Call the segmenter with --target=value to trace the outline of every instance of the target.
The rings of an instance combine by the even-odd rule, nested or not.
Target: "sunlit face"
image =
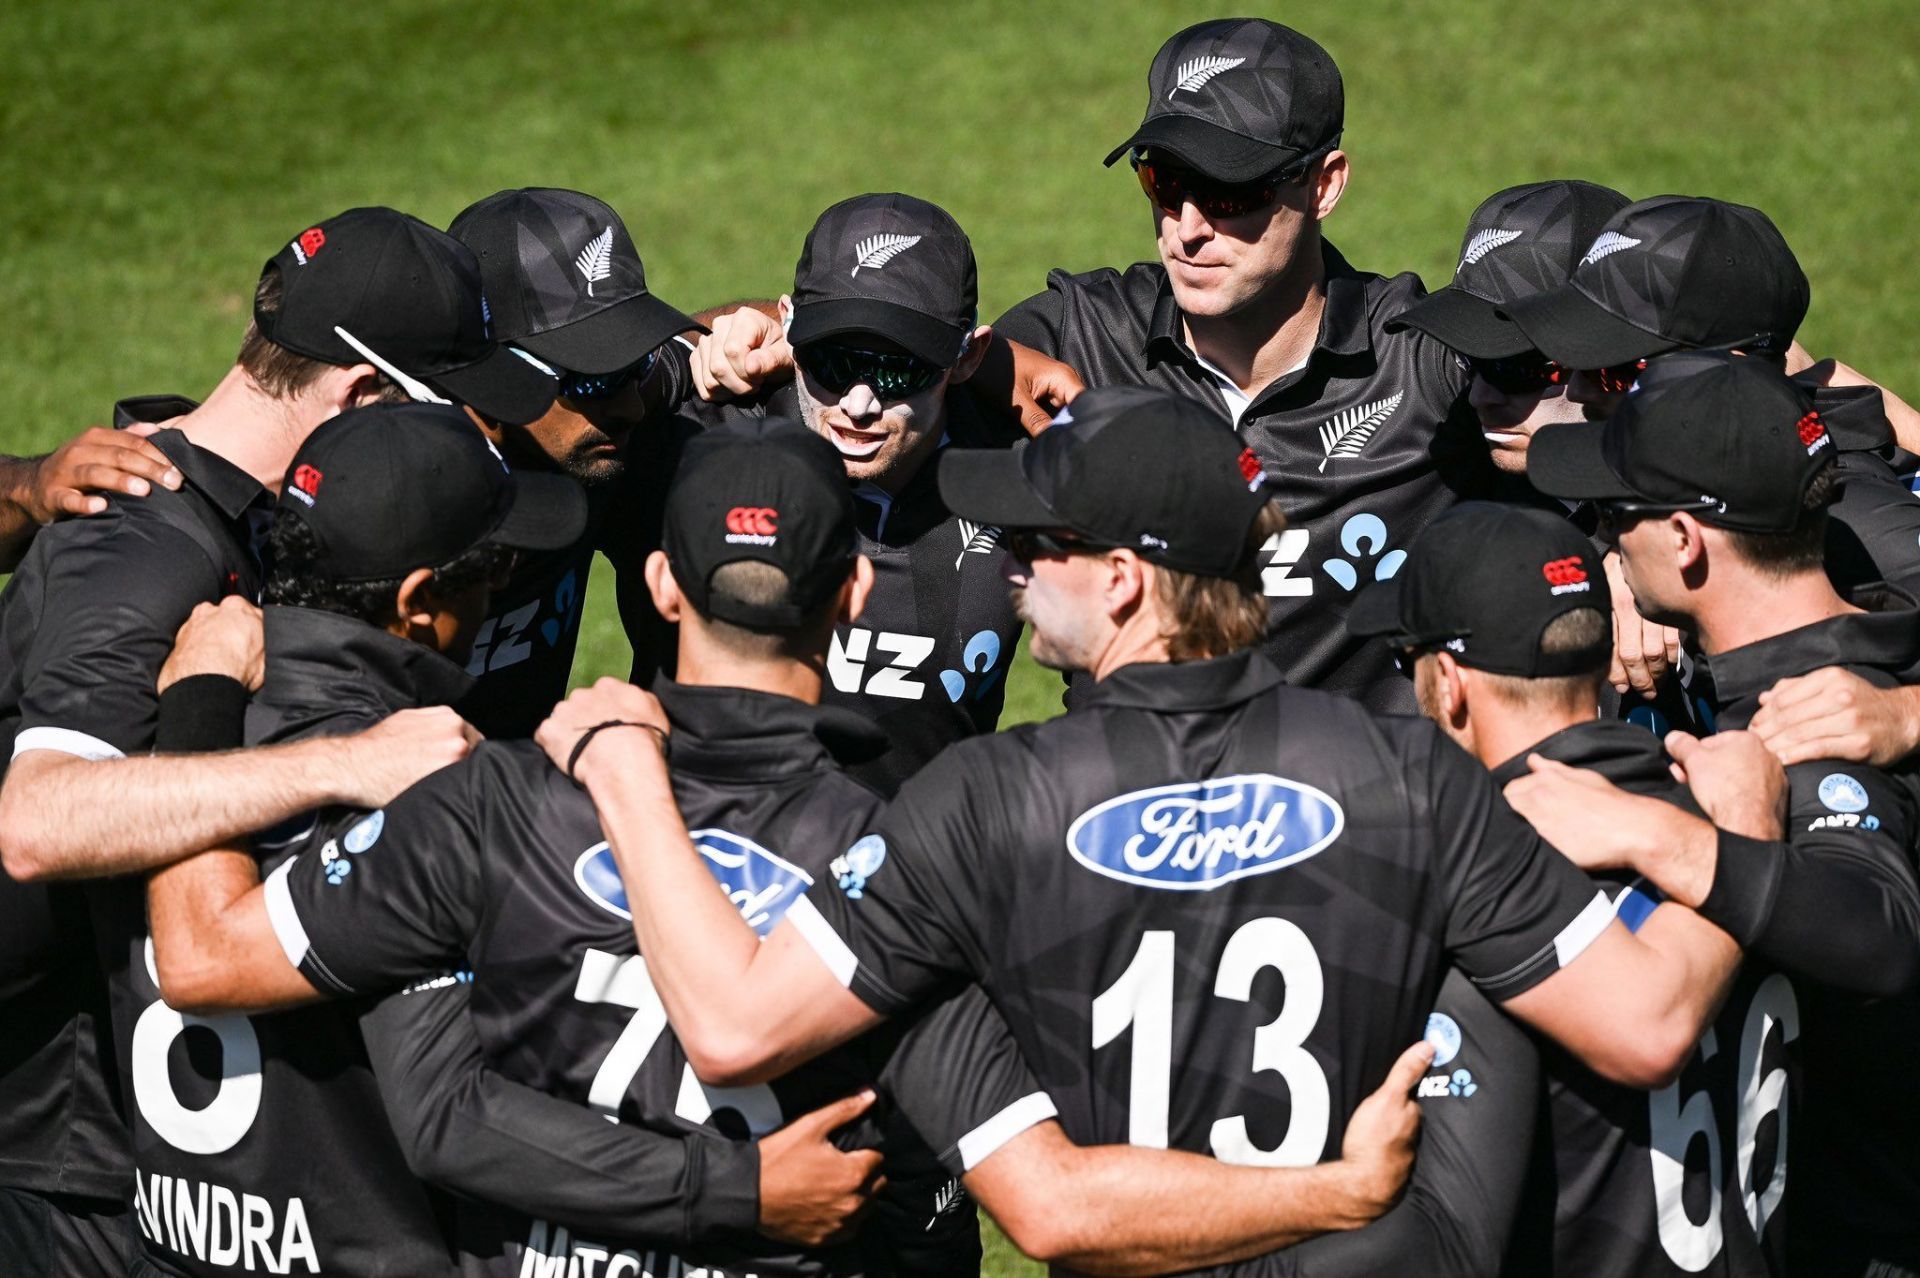
[[[1501,389],[1477,373],[1470,384],[1469,400],[1478,417],[1494,465],[1503,472],[1525,475],[1527,451],[1534,434],[1540,427],[1551,424],[1587,420],[1582,406],[1571,398],[1564,385],[1553,385],[1536,392],[1510,392]]]
[[[648,381],[657,376],[661,361],[655,360],[644,376],[624,382],[607,395],[558,396],[546,415],[522,428],[506,428],[509,440],[518,433],[525,445],[546,458],[554,469],[590,487],[616,479],[625,469],[625,444],[632,432],[649,415],[644,393]]]
[[[1032,562],[1022,562],[1008,555],[1002,572],[1011,587],[1013,608],[1030,630],[1030,654],[1044,668],[1066,671],[1092,669],[1109,626],[1103,610],[1097,582],[1100,571],[1098,558],[1081,554],[1036,555]]]
[[[1297,270],[1300,253],[1317,246],[1310,206],[1316,187],[1310,174],[1305,180],[1283,184],[1272,206],[1211,222],[1190,199],[1176,211],[1153,205],[1158,252],[1181,311],[1190,318],[1217,318],[1230,316],[1271,292],[1277,282]]]
[[[871,387],[857,382],[837,397],[802,370],[796,369],[795,388],[802,419],[809,428],[829,441],[840,455],[850,480],[871,482],[892,492],[905,484],[932,453],[945,427],[947,376],[928,389],[901,400],[882,400]]]
[[[1611,538],[1618,550],[1621,573],[1639,615],[1661,624],[1690,629],[1692,621],[1683,609],[1687,596],[1676,561],[1674,535],[1668,518],[1658,514],[1634,515],[1603,515],[1602,532]]]

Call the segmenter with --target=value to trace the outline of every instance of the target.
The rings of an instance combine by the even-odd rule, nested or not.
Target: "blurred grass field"
[[[1142,112],[1146,63],[1163,37],[1210,12],[1186,4],[945,0],[941,3],[475,4],[409,0],[359,5],[5,0],[0,15],[0,313],[13,317],[0,370],[0,452],[40,452],[136,392],[204,393],[232,360],[259,263],[312,220],[359,203],[390,203],[442,226],[470,201],[506,185],[571,185],[608,199],[635,233],[655,292],[688,310],[783,289],[810,221],[829,202],[863,190],[904,189],[947,206],[973,236],[987,318],[1041,286],[1048,268],[1121,265],[1153,252],[1146,209],[1130,176],[1098,166]],[[1815,354],[1835,353],[1912,399],[1920,390],[1912,217],[1920,202],[1920,20],[1910,0],[1830,0],[1824,5],[1712,2],[1660,8],[1609,0],[1581,4],[1316,0],[1266,10],[1324,42],[1344,69],[1354,180],[1328,231],[1356,265],[1446,282],[1467,213],[1493,189],[1545,177],[1590,177],[1635,194],[1706,193],[1763,207],[1783,228],[1814,284],[1803,341]],[[627,669],[606,572],[595,576],[575,677]],[[1057,681],[1022,658],[1009,685],[1009,720],[1043,717],[1057,709]],[[1031,1272],[998,1243],[988,1273]]]

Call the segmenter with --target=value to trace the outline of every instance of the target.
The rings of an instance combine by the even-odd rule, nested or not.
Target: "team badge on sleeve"
[[[887,853],[884,838],[876,833],[861,838],[831,863],[829,870],[836,876],[838,885],[850,899],[858,900],[863,896],[866,883],[884,864]]]

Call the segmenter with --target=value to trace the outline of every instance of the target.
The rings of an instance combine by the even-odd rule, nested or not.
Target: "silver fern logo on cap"
[[[1460,267],[1476,264],[1493,250],[1519,238],[1523,232],[1515,230],[1489,228],[1481,231],[1471,238],[1463,254]]]
[[[850,273],[850,277],[856,276],[861,268],[880,269],[895,257],[921,241],[920,235],[876,234],[859,241],[854,248],[856,264]]]
[[[1213,78],[1244,63],[1246,58],[1230,58],[1219,56],[1204,56],[1191,59],[1180,65],[1176,72],[1176,83],[1167,96],[1170,101],[1176,93],[1183,91],[1196,92]]]
[[[611,274],[612,227],[609,226],[583,249],[575,261],[576,267],[586,279],[588,296],[593,296],[593,283],[608,279]]]
[[[1580,262],[1581,266],[1590,265],[1617,252],[1639,245],[1642,240],[1625,236],[1617,232],[1607,231],[1599,235]]]
[[[1322,474],[1332,459],[1357,457],[1380,427],[1392,416],[1402,401],[1405,392],[1397,392],[1389,397],[1355,406],[1337,414],[1320,427],[1319,433],[1325,456],[1318,469]]]

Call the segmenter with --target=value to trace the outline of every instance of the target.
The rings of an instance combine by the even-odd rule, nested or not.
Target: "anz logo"
[[[1304,861],[1329,847],[1344,829],[1344,811],[1332,797],[1314,787],[1268,774],[1250,774],[1139,790],[1110,799],[1082,813],[1067,829],[1067,847],[1074,859],[1092,872],[1140,886],[1177,891],[1208,891],[1240,878],[1267,873]]]
[[[504,614],[488,617],[476,633],[466,673],[476,677],[518,664],[532,655],[534,634],[551,648],[578,622],[582,600],[577,570],[570,570],[557,583],[550,600],[536,598]],[[535,628],[533,624],[550,601],[553,613]]]
[[[716,883],[760,936],[767,935],[795,901],[805,894],[813,879],[806,872],[750,840],[719,829],[699,829],[689,835]],[[596,905],[623,919],[632,920],[627,897],[611,848],[603,841],[584,851],[575,863],[574,878],[583,893]]]
[[[827,673],[833,688],[842,693],[918,701],[927,695],[927,680],[915,676],[936,650],[936,640],[925,636],[852,627],[834,635],[827,659]],[[958,703],[965,697],[980,698],[996,684],[1002,672],[1003,643],[996,632],[984,629],[971,636],[964,646],[960,670],[944,669],[938,673],[939,685],[950,702]]]
[[[1363,575],[1377,582],[1393,578],[1407,558],[1406,550],[1390,547],[1391,536],[1385,521],[1375,514],[1363,511],[1348,518],[1339,529],[1338,541],[1347,558],[1331,557],[1320,567],[1343,591],[1352,592],[1360,586]],[[1309,574],[1294,574],[1307,557],[1312,537],[1308,528],[1289,528],[1268,538],[1260,550],[1267,560],[1262,569],[1262,593],[1273,598],[1310,597],[1314,592],[1315,579]]]

